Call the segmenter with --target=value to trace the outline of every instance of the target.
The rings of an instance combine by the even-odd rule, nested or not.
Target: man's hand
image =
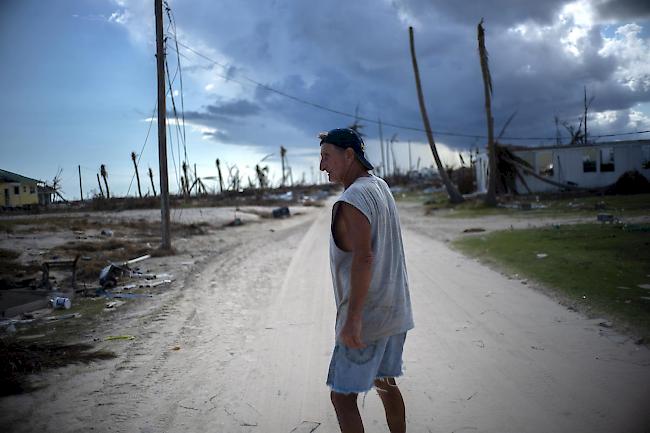
[[[340,333],[339,337],[342,343],[349,348],[360,349],[365,347],[361,339],[361,329],[362,325],[360,317],[348,317]]]

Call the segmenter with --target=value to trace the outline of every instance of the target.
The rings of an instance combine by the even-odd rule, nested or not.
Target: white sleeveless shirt
[[[370,221],[373,259],[371,271],[371,282],[363,308],[362,319],[362,342],[367,343],[385,337],[401,333],[414,327],[399,218],[395,202],[388,186],[382,178],[372,175],[360,177],[344,191],[333,206],[330,233],[330,262],[336,306],[337,306],[336,333],[337,339],[346,321],[350,295],[352,253],[341,250],[336,244],[333,234],[335,216],[340,202],[346,202],[360,211]]]

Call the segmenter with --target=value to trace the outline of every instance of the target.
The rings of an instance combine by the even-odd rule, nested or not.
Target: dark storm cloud
[[[396,8],[408,11],[415,17],[446,19],[450,19],[454,22],[462,24],[475,26],[482,17],[493,26],[510,26],[517,22],[534,21],[545,25],[551,22],[560,8],[567,3],[566,0],[493,0],[488,2],[480,0],[461,1],[431,0],[394,0],[393,4]]]
[[[570,18],[560,21],[556,18],[567,1],[500,0],[467,2],[427,1],[423,0],[294,2],[289,5],[277,2],[241,2],[225,0],[223,7],[230,14],[206,13],[197,5],[190,11],[192,27],[198,37],[229,57],[237,67],[232,77],[240,82],[250,77],[289,95],[340,111],[353,113],[358,105],[360,116],[421,128],[408,43],[408,25],[414,25],[416,46],[427,106],[433,130],[485,135],[483,87],[477,52],[476,25],[484,17],[494,87],[493,104],[497,129],[515,109],[518,114],[506,132],[506,136],[555,137],[554,116],[571,120],[582,112],[583,85],[594,98],[592,111],[628,109],[640,102],[650,102],[650,92],[640,89],[633,90],[621,83],[616,75],[622,64],[619,56],[601,54],[604,44],[600,26],[594,25],[585,37],[576,41],[577,56],[567,50],[566,39],[574,30],[575,24]],[[300,135],[310,137],[319,131],[351,124],[353,119],[309,106],[259,87],[251,91],[250,102],[228,107],[218,103],[191,114],[220,130],[226,124],[230,135],[264,146],[271,141],[290,143]],[[436,139],[458,147],[481,146],[485,139],[460,138],[438,135]],[[397,132],[401,141],[424,140],[424,133],[386,127],[384,131],[385,138]],[[622,2],[624,10],[639,13],[646,9],[633,2],[623,1],[596,5],[602,15]],[[364,132],[372,139],[377,138],[377,126],[366,122]],[[517,30],[522,24],[531,34]],[[290,133],[282,125],[291,125]]]
[[[646,20],[650,18],[650,1],[646,0],[605,0],[596,5],[596,9],[600,16],[607,19],[618,19],[641,20]]]
[[[204,138],[208,138],[218,142],[227,142],[231,139],[230,135],[222,131],[217,130],[215,131],[210,130],[212,131],[204,131],[203,130],[202,135]]]
[[[240,99],[240,100],[229,101],[219,104],[215,104],[206,106],[206,111],[210,113],[218,116],[241,117],[251,116],[257,114],[260,110],[258,106],[249,101]]]
[[[258,114],[260,110],[259,106],[247,100],[238,100],[206,105],[202,111],[188,111],[184,114],[186,119],[199,120],[214,120],[226,123],[232,123],[235,119],[252,116]]]

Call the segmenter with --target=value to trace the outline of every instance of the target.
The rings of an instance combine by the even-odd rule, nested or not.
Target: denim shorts
[[[398,377],[402,375],[402,355],[406,332],[399,334],[382,338],[368,344],[364,349],[352,349],[337,341],[333,351],[326,383],[334,392],[345,394],[366,392],[372,389],[375,379]]]

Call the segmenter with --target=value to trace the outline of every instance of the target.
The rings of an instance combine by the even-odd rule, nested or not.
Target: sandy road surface
[[[51,386],[35,393],[0,400],[1,422],[15,431],[234,432],[311,432],[338,432],[325,381],[333,337],[334,310],[327,257],[328,207],[297,224],[245,236],[226,253],[215,256],[187,280],[180,296],[137,324],[141,338],[124,343],[124,354],[115,362],[62,369],[50,375]],[[442,243],[411,229],[406,223],[404,235],[416,325],[408,337],[405,352],[405,377],[399,381],[406,401],[409,431],[417,432],[645,432],[650,427],[650,351],[566,309],[549,298],[453,252]],[[369,392],[361,408],[368,432],[387,432],[378,396]]]

